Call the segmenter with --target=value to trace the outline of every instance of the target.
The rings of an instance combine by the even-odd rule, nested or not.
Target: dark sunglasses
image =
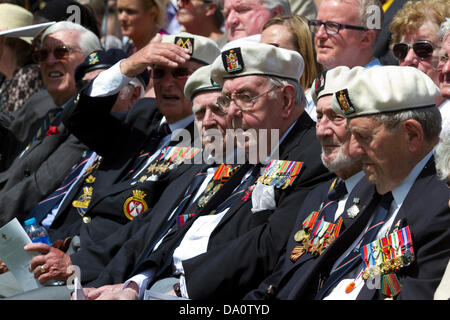
[[[419,41],[412,43],[407,43],[401,42],[394,45],[392,50],[393,54],[397,59],[401,61],[405,59],[411,47],[418,58],[424,59],[429,58],[433,53],[434,49],[439,47],[434,46],[431,42],[423,40],[424,41]]]
[[[57,47],[51,50],[47,49],[41,49],[33,52],[32,55],[33,60],[37,63],[40,62],[45,61],[48,57],[49,53],[51,52],[56,59],[60,60],[66,58],[71,53],[69,52],[75,51],[64,46],[60,46],[62,47]]]
[[[174,79],[183,79],[189,77],[193,72],[193,71],[187,68],[183,68],[179,67],[181,68],[176,68],[172,69],[169,71]],[[159,68],[155,68],[153,69],[152,70],[152,78],[155,80],[160,80],[164,77],[166,73],[166,69]]]

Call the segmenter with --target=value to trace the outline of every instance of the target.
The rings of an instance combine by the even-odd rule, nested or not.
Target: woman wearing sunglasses
[[[390,25],[390,30],[392,33],[392,50],[393,54],[398,60],[400,66],[411,66],[417,68],[427,74],[437,85],[439,84],[438,61],[438,54],[441,44],[439,33],[440,24],[450,15],[450,7],[447,0],[422,0],[420,1],[408,1],[393,19]],[[441,96],[435,101],[438,107],[445,101],[445,97]]]

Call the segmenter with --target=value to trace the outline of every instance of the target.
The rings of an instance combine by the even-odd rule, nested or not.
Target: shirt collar
[[[364,170],[363,172],[362,170],[350,177],[345,180],[344,180],[346,188],[348,192],[348,194],[350,194],[355,186],[364,176]]]
[[[401,184],[392,190],[392,193],[395,203],[400,207],[410,190],[413,184],[422,170],[433,154],[433,149],[420,161],[416,165],[411,171],[409,175],[405,178]]]
[[[183,129],[187,127],[194,119],[194,115],[192,114],[180,120],[173,123],[169,124],[169,129],[170,127],[171,132],[173,132],[178,129]],[[165,116],[162,117],[160,124],[161,125],[167,121]]]
[[[364,67],[368,69],[376,66],[381,66],[381,61],[380,63],[379,59],[375,58],[369,62],[369,63]]]

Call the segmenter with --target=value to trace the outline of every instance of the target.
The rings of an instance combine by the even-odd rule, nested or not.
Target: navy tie
[[[50,213],[52,209],[56,207],[63,198],[73,184],[77,182],[80,174],[86,163],[92,155],[93,151],[92,150],[86,151],[82,158],[79,162],[66,177],[61,184],[60,187],[50,194],[48,195],[31,210],[28,217],[35,217],[39,223]]]
[[[335,214],[338,207],[338,204],[339,200],[347,194],[347,191],[344,180],[340,180],[335,186],[327,195],[327,200],[322,211],[322,216],[326,222],[334,222],[335,218]]]
[[[333,271],[331,273],[315,297],[316,301],[322,299],[327,293],[331,289],[360,263],[362,262],[360,252],[358,248],[363,246],[375,240],[378,233],[381,227],[384,223],[389,213],[389,211],[393,198],[392,193],[388,192],[382,196],[376,213],[369,227],[364,234],[358,246],[351,251],[341,264]]]
[[[123,181],[127,180],[132,177],[133,173],[138,171],[148,158],[154,154],[158,145],[163,138],[171,133],[170,128],[167,121],[159,126],[157,130],[152,134],[149,137],[144,148],[143,152],[135,159],[133,164],[131,168],[125,176],[120,180]]]

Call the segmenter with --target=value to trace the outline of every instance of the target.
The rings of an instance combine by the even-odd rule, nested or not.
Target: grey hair
[[[441,42],[442,41],[443,41],[446,34],[450,32],[450,18],[448,17],[446,17],[444,22],[441,23],[439,33]]]
[[[433,105],[433,106],[414,109],[395,112],[391,112],[378,114],[370,116],[376,119],[385,126],[388,130],[393,131],[397,129],[401,124],[403,122],[409,119],[413,119],[419,122],[422,127],[424,132],[424,136],[427,141],[431,141],[440,136],[442,119],[441,114],[438,108]]]
[[[269,80],[274,86],[281,87],[282,87],[286,85],[292,85],[295,89],[296,91],[295,104],[300,105],[304,107],[306,106],[306,101],[305,94],[303,89],[299,83],[299,81],[295,81],[291,79],[285,79],[277,77],[269,76],[267,77]]]
[[[291,13],[291,8],[289,3],[288,0],[259,0],[260,3],[267,9],[271,10],[278,6],[281,6],[283,12],[280,14],[285,15],[290,15]]]
[[[59,31],[66,30],[72,30],[77,31],[80,35],[78,42],[78,44],[81,50],[86,56],[93,51],[102,49],[100,42],[98,38],[93,32],[78,24],[67,21],[61,21],[52,25],[46,29],[42,36],[41,46],[42,48],[45,38],[49,35]]]
[[[450,174],[450,133],[445,134],[447,135],[442,136],[438,145],[435,151],[435,164],[437,172],[438,177],[443,180],[448,178]]]

